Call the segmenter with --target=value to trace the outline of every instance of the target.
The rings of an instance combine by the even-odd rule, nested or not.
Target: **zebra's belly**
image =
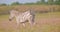
[[[29,19],[26,18],[23,18],[19,20],[21,21],[19,22],[27,22],[25,21]]]
[[[25,15],[20,17],[20,22],[27,22],[25,21],[29,19],[31,15]]]

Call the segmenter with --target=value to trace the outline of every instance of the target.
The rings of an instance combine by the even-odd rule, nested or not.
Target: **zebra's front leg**
[[[20,28],[19,30],[20,26],[18,22],[17,23],[17,32],[21,31],[20,30]]]
[[[17,32],[19,32],[20,24],[19,19],[16,19],[17,23]]]

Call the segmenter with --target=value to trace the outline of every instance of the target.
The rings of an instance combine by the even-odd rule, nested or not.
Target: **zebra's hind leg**
[[[30,25],[33,26],[34,25],[34,21],[29,20]]]
[[[33,17],[29,18],[28,20],[31,26],[35,25],[35,22]]]

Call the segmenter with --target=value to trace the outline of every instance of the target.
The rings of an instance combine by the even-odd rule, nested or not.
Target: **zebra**
[[[19,11],[15,10],[11,10],[10,12],[9,21],[12,21],[13,18],[15,18],[18,26],[21,22],[25,28],[25,24],[27,21],[25,20],[29,20],[28,21],[31,25],[31,27],[34,23],[35,25],[35,15],[34,11],[30,10],[24,11],[26,12],[20,13]]]

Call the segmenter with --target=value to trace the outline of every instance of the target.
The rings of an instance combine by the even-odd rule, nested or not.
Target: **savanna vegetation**
[[[0,4],[0,32],[17,32],[16,26],[16,22],[15,18],[11,21],[9,21],[9,11],[13,9],[14,9],[20,12],[24,12],[30,9],[31,9],[36,12],[35,20],[36,24],[33,26],[31,28],[29,23],[26,23],[26,27],[23,27],[21,23],[19,29],[20,32],[60,32],[60,0],[48,0],[48,2],[45,2],[45,0],[40,0],[42,1],[38,1],[35,3],[27,3],[23,4],[18,2],[14,2],[10,4],[4,4],[6,3]]]

